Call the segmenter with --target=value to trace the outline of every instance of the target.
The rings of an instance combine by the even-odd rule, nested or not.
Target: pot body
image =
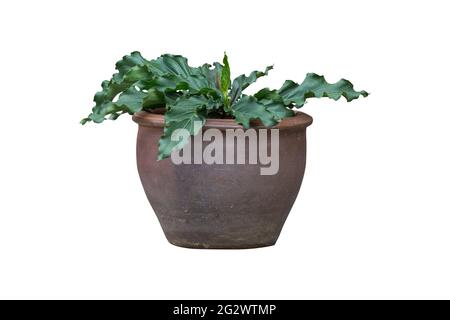
[[[137,140],[137,163],[139,175],[147,197],[157,216],[168,241],[174,245],[192,248],[212,248],[233,249],[263,247],[275,244],[291,208],[298,194],[304,174],[306,157],[306,127],[312,123],[312,117],[298,111],[295,116],[284,120],[274,128],[278,129],[279,141],[279,160],[278,173],[271,175],[261,175],[261,164],[219,164],[174,164],[170,158],[157,161],[158,141],[163,132],[163,115],[140,111],[133,116],[133,120],[139,124]],[[224,132],[228,129],[243,128],[230,119],[213,119],[207,121],[203,129],[215,128]],[[203,148],[209,143],[204,142]],[[268,141],[270,145],[270,132]],[[261,134],[256,130],[258,136]]]

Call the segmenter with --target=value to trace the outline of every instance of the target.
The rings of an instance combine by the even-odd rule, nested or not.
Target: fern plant
[[[246,95],[242,92],[259,78],[268,74],[272,66],[266,67],[265,71],[254,71],[247,75],[240,75],[231,82],[230,69],[226,53],[222,63],[205,64],[198,67],[189,67],[187,59],[179,55],[165,54],[156,59],[150,61],[143,58],[139,52],[133,52],[116,63],[117,72],[108,80],[101,82],[102,90],[96,93],[94,97],[95,105],[88,117],[81,120],[82,125],[89,121],[101,124],[106,118],[114,120],[124,113],[133,114],[142,110],[149,110],[161,107],[167,108],[164,117],[165,125],[163,134],[159,142],[158,160],[169,157],[173,150],[182,148],[189,140],[171,141],[171,134],[178,128],[188,129],[191,135],[195,135],[201,128],[193,125],[196,120],[204,124],[207,118],[231,117],[245,128],[249,128],[251,120],[258,119],[267,127],[274,126],[283,119],[294,115],[293,108],[301,108],[308,98],[317,98],[326,97],[337,100],[342,96],[349,101],[369,94],[365,91],[355,91],[351,82],[343,79],[333,84],[327,83],[324,77],[313,73],[308,73],[301,85],[288,79],[278,91],[265,88],[252,95]]]

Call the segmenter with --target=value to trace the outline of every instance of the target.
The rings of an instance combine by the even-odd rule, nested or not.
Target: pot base
[[[169,243],[175,246],[184,248],[195,249],[219,249],[223,250],[228,249],[253,249],[267,247],[275,245],[276,242],[267,243],[251,244],[245,244],[223,245],[216,245],[205,243],[182,242],[168,240]]]
[[[288,212],[279,213],[258,211],[252,213],[250,209],[241,211],[231,211],[227,209],[227,206],[219,205],[214,212],[198,206],[195,214],[183,211],[179,212],[171,210],[169,215],[167,211],[157,211],[157,216],[164,232],[164,234],[168,242],[176,246],[187,248],[210,249],[247,249],[271,246],[275,244],[278,238]],[[218,199],[215,203],[222,204]]]

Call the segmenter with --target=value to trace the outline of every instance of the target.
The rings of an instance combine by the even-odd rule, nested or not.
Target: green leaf
[[[230,89],[231,81],[230,67],[228,62],[228,58],[225,52],[223,59],[223,66],[221,74],[221,90],[224,100],[224,106],[225,110],[228,110],[230,106],[230,99],[228,95],[228,90]]]
[[[118,73],[114,75],[116,79],[117,80],[118,80],[124,76],[132,67],[139,66],[143,66],[149,63],[146,59],[143,58],[139,52],[135,51],[128,55],[124,56],[121,60],[116,63],[116,68],[119,72]]]
[[[149,68],[156,76],[161,76],[169,74],[182,76],[182,77],[186,78],[193,74],[192,69],[188,64],[188,59],[180,55],[164,54],[158,58],[149,62]]]
[[[145,110],[152,109],[156,107],[165,107],[165,104],[168,99],[169,101],[169,97],[164,95],[163,93],[157,90],[152,88],[153,89],[147,90],[147,95],[144,97],[143,102],[142,108]]]
[[[142,89],[151,89],[156,90],[162,93],[173,92],[180,90],[189,90],[189,84],[175,75],[167,74],[167,75],[155,77],[147,80],[139,81],[138,86]]]
[[[206,78],[210,87],[215,88],[221,92],[221,77],[222,73],[223,65],[218,62],[214,62],[213,65],[214,69],[211,69],[211,65],[207,64],[205,64],[198,68],[197,69],[198,74]]]
[[[123,108],[123,110],[131,113],[134,113],[142,110],[143,100],[147,97],[147,93],[142,92],[133,87],[131,87],[125,91],[120,95],[118,100],[115,103],[116,107]]]
[[[226,94],[228,91],[230,87],[231,82],[230,73],[230,68],[227,56],[225,52],[223,59],[223,68],[221,74],[221,89],[222,93]]]
[[[250,128],[250,121],[254,119],[259,119],[265,126],[270,127],[276,125],[278,122],[273,113],[268,111],[265,105],[258,102],[255,97],[249,96],[243,96],[233,107],[232,112],[235,117],[236,121],[244,126],[244,128]]]
[[[249,76],[246,76],[244,73],[233,80],[232,86],[230,94],[231,99],[231,103],[233,103],[237,101],[241,95],[242,93],[248,86],[257,81],[258,78],[268,75],[268,72],[273,69],[273,66],[267,66],[264,72],[260,71],[255,71],[251,72]]]
[[[149,71],[146,66],[135,66],[127,70],[127,72],[119,77],[115,76],[109,81],[104,81],[102,84],[102,90],[95,95],[94,100],[97,104],[102,103],[108,100],[113,100],[117,94],[127,89],[137,82],[142,80],[149,79],[153,76]]]
[[[210,102],[208,99],[202,96],[183,96],[177,100],[174,104],[170,106],[164,117],[165,121],[164,133],[159,141],[158,160],[159,160],[169,157],[174,150],[180,150],[188,143],[189,139],[181,139],[178,141],[172,141],[172,134],[178,129],[186,129],[191,136],[197,134],[204,124],[206,120],[206,108]]]
[[[278,94],[277,90],[271,90],[268,88],[264,88],[257,92],[254,96],[258,101],[260,103],[266,106],[266,109],[273,114],[276,119],[281,120],[285,118],[293,116],[295,113],[285,105],[283,98]]]
[[[282,103],[270,100],[260,100],[262,101],[257,101],[262,104],[266,107],[266,110],[270,112],[277,120],[281,120],[286,118],[289,117],[294,116],[294,111],[288,108]]]
[[[308,98],[328,97],[336,100],[343,96],[349,101],[369,94],[364,91],[355,91],[352,84],[347,80],[342,79],[334,84],[327,83],[324,77],[310,73],[300,85],[288,79],[279,90],[262,89],[253,96],[246,96],[241,93],[259,78],[268,74],[272,66],[267,67],[264,72],[255,70],[247,76],[243,74],[231,81],[228,57],[224,54],[223,63],[204,64],[198,67],[190,67],[187,59],[179,55],[165,54],[154,60],[149,61],[143,58],[139,52],[133,52],[116,63],[117,71],[110,80],[102,82],[102,90],[96,93],[94,97],[95,104],[90,115],[81,120],[82,125],[89,121],[102,122],[107,118],[114,120],[124,113],[132,114],[139,111],[152,109],[161,106],[166,106],[164,133],[160,140],[159,146],[158,159],[168,158],[173,150],[182,148],[188,141],[187,137],[174,142],[170,139],[176,129],[186,129],[190,136],[200,131],[208,116],[222,118],[233,115],[235,120],[246,128],[250,127],[251,120],[259,119],[266,127],[274,126],[281,120],[294,115],[293,106],[302,107]]]
[[[283,98],[279,95],[277,90],[272,90],[268,88],[263,88],[256,93],[255,92],[254,97],[259,100],[267,99],[268,100],[274,100],[280,102],[284,102]]]
[[[221,95],[220,86],[217,86],[216,79],[217,70],[220,64],[215,64],[215,69],[210,69],[211,66],[206,64],[200,67],[194,68],[189,66],[187,59],[179,55],[175,55],[165,54],[158,58],[149,62],[149,70],[156,75],[159,81],[166,81],[166,85],[172,82],[171,88],[175,88],[177,84],[183,84],[183,87],[179,90],[191,90],[190,94],[208,91],[218,97]]]
[[[127,113],[132,114],[143,109],[149,109],[166,104],[172,104],[185,93],[192,95],[198,94],[211,97],[218,101],[223,103],[222,94],[218,85],[220,81],[219,77],[222,70],[222,65],[214,62],[214,68],[207,64],[197,68],[190,67],[186,58],[178,55],[164,55],[152,61],[147,61],[136,51],[116,63],[117,73],[112,76],[111,80],[102,82],[102,91],[97,92],[94,98],[95,105],[88,117],[81,120],[82,125],[89,121],[103,122],[109,114],[109,119],[115,119],[122,114]],[[123,98],[119,98],[117,102],[113,102],[116,96],[122,92]]]
[[[355,91],[351,82],[347,80],[342,79],[333,84],[327,83],[324,77],[313,73],[308,73],[304,81],[300,85],[288,79],[278,91],[278,94],[283,98],[285,105],[295,103],[297,108],[303,106],[307,98],[315,97],[316,98],[327,97],[337,101],[342,96],[344,96],[348,102],[361,96],[365,97],[369,94],[365,91]]]
[[[147,109],[151,109],[152,107],[159,106],[164,103],[160,96],[156,95],[154,91],[148,92],[143,92],[138,90],[134,87],[130,87],[121,94],[120,95],[116,102],[107,101],[102,104],[101,107],[80,122],[83,124],[89,121],[93,121],[97,123],[103,122],[109,114],[108,120],[116,120],[121,115],[125,113],[133,114],[134,113],[142,110],[145,104]]]
[[[115,74],[110,81],[102,81],[102,91],[97,92],[94,97],[95,106],[93,107],[92,112],[89,116],[81,121],[82,124],[92,120],[97,123],[102,122],[106,116],[119,111],[123,111],[133,113],[132,109],[136,107],[127,108],[125,104],[118,105],[112,102],[115,97],[121,92],[124,92],[131,88],[137,82],[143,79],[149,79],[152,75],[145,65],[137,65],[130,68],[124,68],[121,70],[128,70],[123,74]]]

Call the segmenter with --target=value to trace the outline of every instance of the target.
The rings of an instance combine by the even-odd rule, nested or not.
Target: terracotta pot
[[[158,218],[167,239],[173,245],[192,248],[253,248],[274,245],[280,233],[284,223],[298,194],[304,174],[306,157],[306,129],[312,122],[312,118],[305,113],[297,112],[295,116],[284,120],[274,128],[279,128],[279,172],[274,175],[260,175],[261,164],[184,164],[176,165],[169,159],[157,161],[158,141],[163,131],[163,115],[140,111],[133,116],[133,120],[139,124],[137,140],[137,164],[139,173],[146,195]],[[203,129],[214,128],[221,130],[243,128],[231,119],[209,119]]]

